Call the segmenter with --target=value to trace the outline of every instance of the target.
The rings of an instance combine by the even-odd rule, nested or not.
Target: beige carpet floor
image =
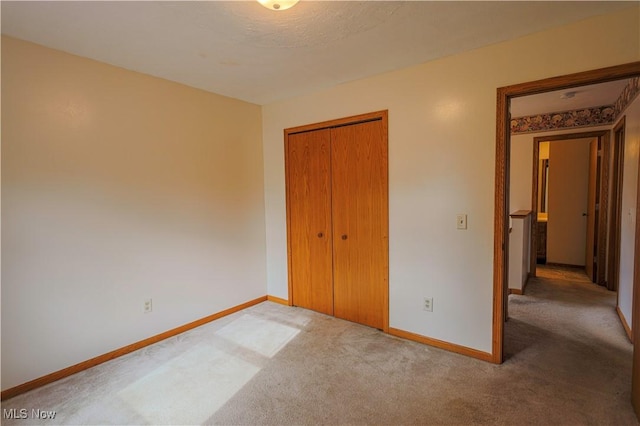
[[[3,402],[2,409],[26,409],[30,418],[32,409],[57,412],[54,419],[3,419],[2,425],[53,424],[207,424],[251,425],[256,424],[388,424],[535,424],[544,425],[604,424],[619,425],[638,424],[630,404],[631,346],[615,313],[615,294],[588,282],[582,272],[545,268],[528,284],[526,296],[510,296],[510,317],[506,329],[506,362],[498,366],[384,334],[379,331],[302,309],[292,308],[267,302],[44,387]]]

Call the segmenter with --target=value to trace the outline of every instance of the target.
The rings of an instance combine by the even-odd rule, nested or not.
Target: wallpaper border
[[[606,125],[612,125],[624,111],[628,105],[632,103],[636,97],[640,94],[640,77],[633,77],[627,84],[617,99],[614,104],[564,111],[554,112],[535,115],[511,118],[510,123],[510,128],[511,134],[519,134],[537,132]]]

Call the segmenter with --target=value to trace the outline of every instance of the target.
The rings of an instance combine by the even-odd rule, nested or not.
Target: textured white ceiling
[[[1,2],[2,33],[43,45],[228,96],[259,104],[264,104],[392,70],[409,66],[631,6],[634,2],[588,1],[551,2],[419,1],[357,1],[303,1],[291,9],[277,12],[266,9],[254,1],[199,1],[195,2],[141,1]]]

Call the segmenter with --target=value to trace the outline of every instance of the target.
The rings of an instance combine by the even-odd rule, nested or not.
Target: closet
[[[388,331],[388,161],[387,110],[363,115],[285,130],[285,163],[286,175],[289,285],[289,301],[291,305],[305,308]]]

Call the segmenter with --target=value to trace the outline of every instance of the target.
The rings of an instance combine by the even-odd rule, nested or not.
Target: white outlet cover
[[[432,312],[433,310],[433,298],[429,298],[425,297],[423,301],[423,308],[425,311]]]

